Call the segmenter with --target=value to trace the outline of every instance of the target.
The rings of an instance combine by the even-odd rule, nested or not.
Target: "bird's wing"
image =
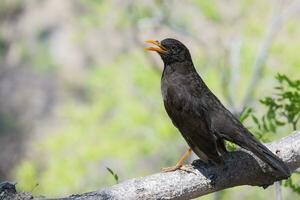
[[[198,156],[202,158],[203,152],[210,159],[217,163],[221,162],[219,155],[216,148],[216,143],[217,139],[215,135],[211,134],[209,130],[208,125],[206,118],[203,114],[202,104],[199,103],[201,99],[199,97],[192,94],[193,93],[189,88],[180,86],[176,84],[168,87],[167,91],[167,98],[164,99],[164,103],[166,110],[168,114],[172,120],[173,124],[178,128],[189,145]]]

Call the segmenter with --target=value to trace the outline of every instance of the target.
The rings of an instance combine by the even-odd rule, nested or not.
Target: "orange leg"
[[[190,147],[179,160],[175,166],[164,168],[161,170],[164,172],[168,172],[175,171],[179,169],[185,170],[187,170],[183,168],[184,161],[189,157],[192,151],[192,150]]]

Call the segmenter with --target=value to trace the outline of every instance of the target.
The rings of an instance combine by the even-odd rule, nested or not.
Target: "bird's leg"
[[[164,172],[168,172],[175,171],[179,169],[181,169],[185,171],[191,171],[189,170],[185,167],[183,165],[184,161],[189,157],[192,151],[192,150],[190,147],[179,160],[175,166],[164,168],[161,170]]]

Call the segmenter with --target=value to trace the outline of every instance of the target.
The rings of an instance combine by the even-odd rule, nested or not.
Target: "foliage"
[[[248,107],[244,108],[244,109],[241,113],[239,118],[240,122],[242,122],[243,123],[250,115],[253,111],[253,109]]]
[[[277,74],[276,79],[279,85],[274,88],[276,92],[272,97],[268,96],[260,100],[260,102],[266,109],[266,113],[261,116],[260,118],[256,116],[251,108],[246,108],[242,113],[240,119],[243,123],[250,115],[252,120],[256,126],[255,133],[257,138],[261,139],[266,141],[270,136],[270,134],[276,134],[279,127],[288,126],[292,127],[293,130],[296,130],[300,117],[300,80],[292,80],[285,75]],[[296,193],[300,194],[300,186],[294,183],[295,179],[298,180],[297,174],[293,174],[288,180],[284,181],[283,185],[292,189]]]
[[[278,128],[286,125],[290,125],[295,131],[300,118],[300,80],[296,80],[294,81],[290,79],[285,75],[277,74],[276,78],[279,85],[275,87],[276,93],[271,97],[266,97],[260,100],[260,103],[265,106],[267,110],[265,114],[259,119],[258,117],[251,113],[253,109],[246,109],[247,112],[242,115],[247,117],[251,114],[251,117],[253,121],[256,125],[257,129],[255,132],[258,138],[265,140],[268,133],[277,133]]]
[[[113,177],[117,184],[119,183],[119,178],[117,174],[111,169],[108,167],[105,168],[108,170],[108,171]]]
[[[292,191],[300,195],[300,186],[294,183],[293,179],[292,178],[291,176],[290,178],[285,181],[284,184],[285,187],[288,187],[292,189]]]

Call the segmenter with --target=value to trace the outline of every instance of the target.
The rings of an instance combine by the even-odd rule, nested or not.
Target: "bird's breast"
[[[184,90],[186,83],[186,77],[180,74],[176,73],[176,71],[174,71],[166,69],[163,74],[161,81],[161,92],[164,100],[166,100],[170,95],[172,96],[174,95],[179,96],[183,89]]]
[[[161,91],[165,106],[167,106],[167,112],[170,112],[170,109],[182,110],[182,109],[187,103],[190,96],[188,88],[188,86],[184,81],[182,76],[179,76],[175,74],[170,74],[172,75],[162,77],[161,84]]]

